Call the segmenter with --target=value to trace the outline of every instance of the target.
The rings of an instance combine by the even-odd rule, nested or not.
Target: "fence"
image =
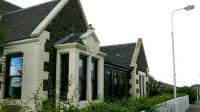
[[[187,95],[188,96],[178,97],[177,100],[177,108],[178,112],[185,112],[189,107],[189,96]],[[159,105],[158,112],[174,112],[174,100],[173,99],[168,101],[167,101],[164,103]]]

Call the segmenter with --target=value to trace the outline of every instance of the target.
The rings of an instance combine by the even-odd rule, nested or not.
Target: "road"
[[[200,112],[200,102],[193,104],[191,104],[189,108],[186,112]]]

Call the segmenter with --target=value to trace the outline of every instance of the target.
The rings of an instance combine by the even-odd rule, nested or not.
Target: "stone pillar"
[[[56,65],[56,105],[59,103],[60,99],[60,82],[61,74],[60,76],[61,72],[60,70],[61,66],[61,62],[60,53],[57,53],[57,57],[56,60],[57,58]]]
[[[69,100],[73,100],[73,102],[76,106],[78,104],[79,100],[79,89],[78,91],[79,85],[78,87],[79,83],[79,53],[77,49],[75,48],[74,48],[70,51],[69,56],[69,78],[68,97]]]
[[[131,73],[131,78],[129,82],[130,86],[131,84],[130,93],[132,97],[133,97],[137,96],[136,89],[137,89],[136,86],[136,78],[137,80],[136,75],[137,65],[135,65]]]
[[[91,56],[90,56],[88,57],[87,58],[87,79],[86,83],[87,81],[86,87],[87,91],[86,89],[86,97],[87,101],[91,101],[92,97],[91,84],[91,66],[92,68],[91,60]]]
[[[97,85],[98,89],[96,90],[98,91],[97,94],[99,99],[102,100],[103,100],[104,96],[104,59],[102,58],[98,60],[98,74],[97,79],[98,77]]]

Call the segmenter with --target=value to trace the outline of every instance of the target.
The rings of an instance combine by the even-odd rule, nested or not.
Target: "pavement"
[[[200,112],[200,102],[197,102],[193,104],[190,104],[190,106],[187,110],[186,112]]]

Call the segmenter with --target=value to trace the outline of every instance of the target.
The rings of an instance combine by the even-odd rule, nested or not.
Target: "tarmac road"
[[[200,112],[200,102],[193,104],[191,104],[189,108],[186,112]]]

